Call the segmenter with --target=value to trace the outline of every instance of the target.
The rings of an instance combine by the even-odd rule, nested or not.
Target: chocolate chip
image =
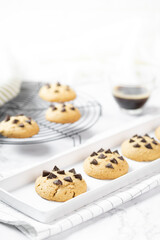
[[[65,103],[62,103],[62,107],[65,107],[66,106]]]
[[[18,126],[23,128],[24,126],[24,124],[22,123],[18,125]]]
[[[90,156],[92,157],[95,156],[99,155],[95,152],[93,152]]]
[[[57,176],[55,174],[51,173],[46,177],[49,179],[57,178]]]
[[[104,151],[104,149],[102,148],[97,151],[99,153]]]
[[[60,174],[64,175],[65,173],[65,171],[63,170],[58,170],[57,173]]]
[[[134,144],[133,147],[137,148],[142,147],[138,144]]]
[[[43,170],[42,175],[42,177],[45,177],[49,175],[51,173],[49,171],[45,170]]]
[[[106,155],[108,153],[112,153],[110,149],[109,149],[105,151]]]
[[[151,137],[147,134],[143,135],[149,137]]]
[[[54,104],[51,104],[50,106],[52,109],[52,111],[57,110],[57,109]]]
[[[58,81],[56,85],[58,86],[62,86],[61,85]]]
[[[111,162],[115,164],[118,164],[118,162],[115,158],[111,158],[113,159],[110,159],[110,163]]]
[[[10,115],[6,115],[5,119],[4,120],[5,122],[6,120],[6,122],[10,120]]]
[[[72,178],[69,176],[68,176],[63,179],[68,182],[73,182]]]
[[[141,142],[146,143],[147,141],[143,138],[141,141]]]
[[[129,143],[135,142],[133,139],[131,139],[130,138]]]
[[[28,120],[24,121],[31,125],[31,120]]]
[[[74,168],[73,168],[68,171],[74,174],[76,174],[76,172]]]
[[[80,174],[74,174],[74,177],[77,179],[82,180],[82,175]]]
[[[51,86],[48,82],[45,86],[48,88],[51,88]]]
[[[56,93],[57,93],[60,91],[58,90],[53,91]]]
[[[75,109],[75,107],[71,107],[70,109],[74,111]]]
[[[137,134],[133,136],[133,138],[139,136]]]
[[[105,167],[109,168],[114,169],[113,165],[110,163],[108,163]]]
[[[137,135],[137,138],[141,138],[143,137],[139,135],[138,137]]]
[[[90,162],[91,163],[89,164],[98,165],[98,161],[95,159],[94,159]]]
[[[97,157],[100,159],[104,159],[108,156],[103,155],[105,154],[101,154]]]
[[[149,149],[153,149],[151,144],[146,144],[145,147]]]
[[[154,140],[151,142],[156,145],[158,145],[158,143]]]
[[[55,165],[53,169],[53,171],[56,171],[61,170]]]
[[[118,150],[116,150],[112,153],[116,153],[119,154]]]
[[[30,117],[27,118],[30,120],[32,120],[32,118]]]
[[[124,158],[121,156],[117,158],[119,158],[119,159],[124,161]]]
[[[15,119],[11,122],[15,124],[19,122],[19,120],[17,119]]]
[[[62,185],[62,181],[58,179],[59,180],[55,180],[53,183],[56,185]]]
[[[63,108],[62,107],[61,112],[66,112],[66,110],[67,109]]]

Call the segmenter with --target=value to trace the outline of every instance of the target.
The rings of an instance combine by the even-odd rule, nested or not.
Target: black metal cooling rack
[[[38,92],[40,88],[45,83],[39,82],[23,82],[21,88],[20,94],[17,97],[10,101],[0,108],[0,121],[2,121],[7,114],[14,115],[22,113],[32,118],[39,124],[40,130],[38,134],[30,138],[19,139],[7,138],[0,136],[0,144],[16,144],[14,145],[23,144],[31,144],[42,143],[57,140],[63,138],[72,138],[74,146],[77,140],[81,143],[81,138],[80,133],[85,131],[94,125],[97,121],[101,115],[101,105],[96,100],[89,96],[85,93],[78,91],[77,97],[74,101],[74,105],[79,108],[82,116],[81,116],[80,120],[74,123],[70,124],[60,124],[48,122],[45,118],[45,112],[51,103],[45,102],[38,96]]]

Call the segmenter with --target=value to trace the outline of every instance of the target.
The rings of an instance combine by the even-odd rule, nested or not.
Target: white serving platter
[[[50,222],[67,214],[106,195],[111,193],[127,185],[152,173],[160,171],[160,159],[150,162],[138,162],[127,159],[129,166],[129,173],[114,180],[100,180],[87,176],[83,170],[83,160],[87,157],[94,151],[98,151],[101,147],[105,149],[111,148],[111,150],[118,149],[121,154],[120,147],[121,143],[126,139],[131,137],[135,134],[143,134],[148,133],[152,136],[154,136],[154,131],[156,127],[160,125],[160,116],[156,117],[149,117],[135,124],[134,127],[126,127],[119,131],[115,131],[109,134],[105,133],[93,140],[74,149],[51,158],[45,162],[38,164],[33,167],[28,169],[13,176],[7,178],[0,181],[0,200],[1,200],[14,208],[35,219],[41,222]],[[42,172],[42,170],[51,170],[55,164],[62,169],[66,169],[75,168],[77,173],[81,173],[87,184],[88,188],[87,192],[80,195],[66,202],[54,202],[43,199],[35,192],[34,185],[35,180]]]

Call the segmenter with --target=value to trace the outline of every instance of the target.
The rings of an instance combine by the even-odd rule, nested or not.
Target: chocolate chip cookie
[[[66,123],[73,123],[79,120],[81,116],[80,111],[75,107],[71,104],[66,104],[62,103],[60,104],[54,105],[52,104],[49,108],[46,113],[46,118],[47,120],[52,122],[65,124]]]
[[[119,177],[127,173],[128,171],[128,164],[126,160],[117,152],[119,151],[113,151],[113,152],[109,149],[107,150],[101,149],[98,150],[100,151],[94,152],[86,159],[85,160],[83,165],[85,173],[92,177],[99,179],[114,179]]]
[[[0,134],[6,137],[11,138],[27,138],[31,137],[39,132],[39,127],[37,123],[32,119],[29,117],[25,116],[22,114],[15,116],[11,116],[7,115],[5,119],[1,122],[0,123]]]
[[[63,102],[70,101],[76,98],[76,94],[74,90],[68,86],[67,85],[63,85],[58,82],[59,83],[53,84],[47,84],[41,87],[39,93],[39,95],[43,100],[51,102]]]
[[[36,191],[42,198],[53,201],[62,202],[66,201],[75,197],[87,191],[87,185],[85,181],[79,173],[77,174],[74,168],[67,171],[63,170],[61,170],[56,166],[55,166],[52,171],[47,171],[45,170],[42,172],[42,176],[38,177],[35,183],[35,189]]]
[[[147,134],[146,134],[143,136],[141,136],[136,134],[131,138],[123,142],[122,147],[121,145],[122,153],[123,155],[128,158],[137,161],[151,161],[160,158],[160,144],[152,137],[151,137]]]

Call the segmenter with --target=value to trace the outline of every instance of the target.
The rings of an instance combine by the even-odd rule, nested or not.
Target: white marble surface
[[[51,239],[84,239],[89,238],[94,240],[103,235],[108,239],[122,239],[126,240],[130,239],[151,240],[156,240],[160,238],[160,226],[159,217],[160,211],[158,206],[160,199],[159,188],[158,188],[136,199],[131,202],[121,206],[121,207],[77,227]],[[53,142],[31,146],[12,146],[6,145],[0,146],[0,175],[7,175],[28,166],[41,161],[45,161],[50,156],[57,153],[63,149],[63,150],[73,147],[73,142],[66,140],[61,140],[57,143]],[[96,134],[112,128],[117,128],[129,121],[134,121],[137,117],[128,116],[120,111],[110,94],[108,86],[106,82],[99,84],[85,85],[85,90],[83,86],[78,86],[98,99],[101,103],[103,107],[103,114],[98,123],[85,133],[81,134],[83,142]],[[13,240],[26,239],[16,228],[0,224],[0,231],[2,239],[8,240],[12,238]],[[144,110],[144,115],[152,114],[156,114],[160,111],[158,105],[160,96],[155,91],[154,93]]]

